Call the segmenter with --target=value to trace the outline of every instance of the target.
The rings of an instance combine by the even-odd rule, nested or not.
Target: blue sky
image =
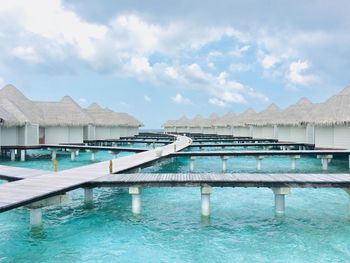
[[[13,84],[34,100],[58,100],[65,95],[70,95],[85,107],[93,101],[117,111],[129,112],[146,124],[146,128],[158,128],[167,119],[178,118],[185,114],[190,117],[200,113],[205,116],[215,112],[222,115],[231,110],[239,113],[250,107],[260,111],[273,102],[283,108],[305,96],[316,102],[323,101],[349,84],[350,52],[350,1],[271,1],[193,0],[165,1],[107,0],[103,1],[81,0],[10,0],[0,0],[0,85]]]

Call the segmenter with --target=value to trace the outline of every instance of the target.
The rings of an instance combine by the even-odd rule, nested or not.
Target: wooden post
[[[109,174],[113,174],[113,162],[111,159],[109,162]]]

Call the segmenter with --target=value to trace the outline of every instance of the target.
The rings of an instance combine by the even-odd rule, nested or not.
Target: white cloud
[[[27,47],[19,46],[13,49],[12,48],[11,54],[19,59],[34,63],[39,63],[43,62],[43,60],[32,47]]]
[[[173,97],[171,98],[174,103],[179,104],[183,104],[187,105],[192,104],[191,100],[185,97],[179,93],[178,93]]]
[[[146,95],[144,95],[144,100],[149,103],[152,101],[151,97],[150,97]]]
[[[208,101],[209,103],[216,106],[225,107],[228,105],[223,101],[219,99],[215,98],[210,98]]]
[[[240,57],[251,48],[250,47],[249,45],[243,45],[245,46],[239,47],[238,46],[234,48],[234,49],[229,52],[228,51],[228,55],[230,55],[236,57]]]
[[[270,69],[274,67],[279,61],[279,59],[275,57],[270,55],[266,55],[266,57],[265,55],[261,61],[261,64],[264,69]]]
[[[292,83],[302,85],[307,85],[318,82],[318,78],[316,76],[309,74],[305,74],[305,70],[306,72],[310,67],[308,61],[296,61],[291,63],[289,69],[288,78]]]
[[[232,72],[244,72],[251,71],[253,68],[254,67],[253,64],[236,63],[234,63],[229,66],[229,70]]]
[[[215,64],[211,62],[207,64],[208,68],[212,70],[215,70],[216,68]]]

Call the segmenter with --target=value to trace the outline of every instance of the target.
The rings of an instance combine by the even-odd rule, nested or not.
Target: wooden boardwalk
[[[20,146],[16,145],[10,146],[2,146],[1,149],[4,150],[15,150],[13,149],[22,150],[30,150],[51,149],[55,149],[60,150],[64,149],[71,150],[86,150],[105,151],[109,151],[130,152],[144,152],[148,150],[149,149],[143,148],[121,147],[96,146],[76,145],[54,144],[45,144],[43,145],[34,145]]]
[[[215,173],[201,173],[195,174],[188,174],[117,174],[98,178],[86,184],[88,187],[102,187],[115,186],[128,187],[132,186],[145,187],[190,187],[206,185],[214,187],[266,187],[270,188],[275,187],[286,187],[319,188],[319,187],[346,188],[350,187],[350,174],[298,174],[294,173],[280,174],[250,173],[235,173],[231,174]]]
[[[261,151],[258,150],[254,151],[203,151],[183,152],[179,152],[171,154],[170,157],[181,156],[190,156],[207,157],[236,156],[259,156],[280,155],[285,155],[289,156],[296,155],[308,156],[325,155],[350,155],[350,150],[290,150],[286,151],[276,150],[267,150]]]
[[[299,147],[312,148],[312,150],[315,146],[314,144],[300,143],[290,143],[270,142],[260,142],[258,143],[222,143],[218,144],[212,143],[200,144],[196,143],[191,145],[190,148],[203,148],[207,147],[210,148],[231,147],[280,147],[284,146],[289,147]]]
[[[0,185],[0,212],[9,210],[41,200],[45,198],[65,193],[66,192],[78,188],[88,182],[105,175],[109,175],[109,161],[99,163],[55,173],[45,173],[41,175],[35,176],[22,180]],[[119,158],[113,160],[113,173],[119,173],[159,159],[165,157],[174,152],[175,144],[177,152],[189,146],[191,142],[189,138],[184,136],[179,136],[177,141],[171,144],[156,149]]]
[[[32,177],[49,173],[48,171],[26,168],[15,167],[0,165],[0,179],[11,181],[21,180],[24,179]]]
[[[219,144],[220,143],[231,143],[229,142],[235,143],[233,142],[247,143],[266,142],[278,142],[278,140],[274,139],[248,139],[230,138],[218,138],[208,139],[204,139],[200,138],[202,139],[193,139],[194,143],[207,143],[214,142]]]

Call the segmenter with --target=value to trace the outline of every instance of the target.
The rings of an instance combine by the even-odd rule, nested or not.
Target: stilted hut
[[[237,115],[233,112],[231,111],[229,112],[217,121],[216,121],[214,125],[215,125],[217,132],[218,135],[233,135],[233,128],[235,123],[237,119]]]
[[[290,142],[309,143],[313,143],[312,139],[313,137],[313,131],[312,127],[308,126],[305,121],[307,117],[315,106],[312,102],[305,98],[301,98],[297,103],[290,106],[286,109],[281,112],[276,118],[275,123],[278,128],[278,140],[281,141]]]
[[[0,111],[2,120],[0,130],[1,135],[0,138],[0,145],[6,146],[7,145],[34,145],[39,143],[39,123],[42,119],[42,114],[35,104],[24,96],[17,88],[12,85],[7,85],[0,90]]]
[[[316,106],[308,117],[307,122],[315,126],[315,143],[316,147],[323,148],[329,148],[350,149],[350,87],[346,87],[339,93],[327,100],[327,101]]]
[[[192,133],[203,133],[203,124],[205,120],[201,115],[198,115],[189,121],[189,132]]]
[[[84,135],[84,127],[91,125],[93,121],[79,105],[69,96],[65,96],[61,101],[57,102],[35,102],[35,105],[41,110],[43,115],[43,119],[40,123],[40,142],[44,144],[73,143],[83,143]]]
[[[95,103],[88,107],[85,111],[90,118],[92,119],[92,123],[84,128],[84,140],[93,140],[114,139],[118,139],[121,137],[131,137],[137,135],[139,131],[139,127],[143,124],[137,120],[133,117],[125,113],[118,113],[114,112],[108,108],[104,109]]]
[[[276,117],[280,114],[282,110],[275,104],[272,104],[264,110],[260,112],[256,115],[255,120],[251,123],[253,127],[252,133],[252,137],[255,138],[276,139],[277,139],[278,136],[277,131],[277,127],[273,124]]]
[[[252,126],[249,124],[252,123],[254,121],[257,115],[256,111],[255,111],[251,108],[248,109],[239,115],[238,114],[236,125],[235,123],[234,132],[234,136],[241,136],[245,137],[248,136],[252,136]]]
[[[189,128],[190,121],[186,116],[182,116],[180,119],[175,122],[176,129],[178,133],[184,133],[182,134],[189,133],[190,129]]]

